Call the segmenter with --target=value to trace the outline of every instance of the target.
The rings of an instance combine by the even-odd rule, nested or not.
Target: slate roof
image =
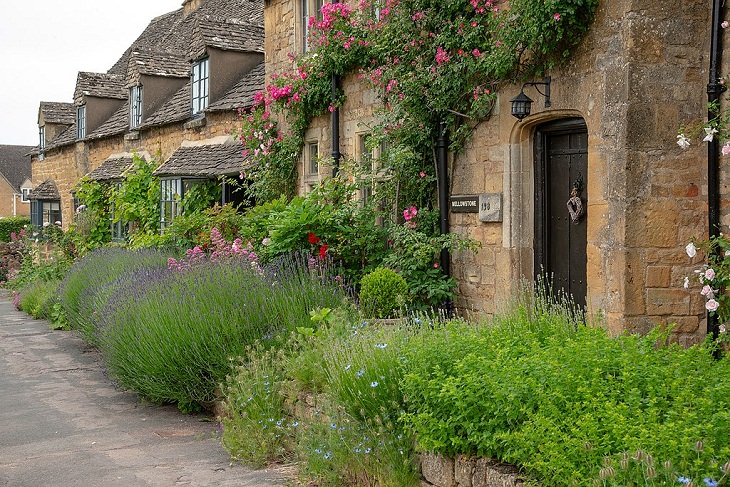
[[[253,105],[255,94],[263,90],[265,78],[265,64],[261,63],[255,67],[218,101],[209,105],[208,110],[214,111],[219,110],[234,110],[240,108],[247,108]]]
[[[133,166],[133,154],[117,154],[109,157],[98,167],[86,175],[89,179],[97,181],[105,181],[117,179],[121,179],[125,172]]]
[[[93,96],[106,98],[125,99],[128,97],[125,87],[125,76],[103,73],[78,72],[76,88],[74,95],[74,100],[78,102],[84,96]]]
[[[131,53],[129,58],[128,73],[128,78],[132,76],[132,70],[139,74],[170,77],[186,78],[190,76],[190,64],[187,59],[183,56],[171,53],[152,50],[137,49]]]
[[[112,74],[119,74],[126,75],[129,58],[135,50],[152,50],[186,56],[190,48],[194,30],[199,20],[207,20],[217,22],[239,23],[263,27],[263,0],[205,0],[201,7],[185,18],[182,8],[154,18],[146,28],[108,72]]]
[[[190,118],[191,114],[191,106],[190,102],[191,92],[191,82],[189,81],[181,88],[155,112],[147,118],[139,128],[143,129],[148,127],[177,122]]]
[[[43,114],[43,118],[46,123],[70,125],[75,122],[76,110],[73,103],[51,102],[40,102],[39,115]]]
[[[54,181],[49,179],[40,184],[34,189],[30,192],[29,199],[34,200],[59,200],[60,198],[59,192],[56,185]]]
[[[46,152],[50,149],[74,143],[76,140],[77,131],[76,128],[76,123],[74,122],[53,141],[46,145]]]
[[[0,145],[0,172],[8,181],[12,186],[15,191],[19,193],[21,184],[27,179],[31,178],[31,161],[28,154],[34,148],[30,146],[8,145]]]
[[[113,135],[125,133],[129,127],[129,113],[130,109],[128,99],[108,120],[91,133],[87,135],[86,139],[98,139]]]
[[[207,47],[213,47],[224,50],[244,52],[263,52],[264,30],[262,26],[237,22],[224,22],[200,19],[194,30],[188,55],[189,59],[197,59],[204,55]]]
[[[243,147],[237,143],[198,145],[183,146],[176,150],[168,160],[153,172],[158,176],[194,176],[209,177],[236,174],[242,169],[244,160],[242,154]]]

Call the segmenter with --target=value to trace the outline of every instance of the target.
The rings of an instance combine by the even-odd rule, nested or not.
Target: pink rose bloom
[[[704,274],[704,277],[709,280],[713,280],[716,276],[716,275],[715,271],[711,268],[710,268],[706,270]]]
[[[711,299],[707,301],[705,306],[708,311],[712,312],[716,311],[719,307],[719,303],[715,300]]]
[[[721,27],[724,29],[726,29],[730,26],[730,22],[729,22],[726,20],[721,23]]]
[[[411,206],[403,211],[404,220],[408,222],[409,221],[416,217],[416,216],[418,212],[417,208],[413,206]]]
[[[715,298],[714,297],[714,293],[712,289],[709,285],[704,285],[700,293],[701,295],[705,296],[709,299]]]
[[[561,19],[561,14],[559,13],[554,13],[553,15],[553,19],[556,21],[560,21]]]

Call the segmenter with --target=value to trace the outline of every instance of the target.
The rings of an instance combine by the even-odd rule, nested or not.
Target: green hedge
[[[18,233],[25,226],[30,224],[31,222],[29,217],[21,216],[16,217],[12,217],[0,218],[0,242],[10,242],[10,237],[12,232]]]

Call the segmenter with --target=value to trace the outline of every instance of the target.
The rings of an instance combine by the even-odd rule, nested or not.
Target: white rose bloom
[[[690,258],[692,258],[696,256],[697,250],[695,246],[691,241],[686,247],[685,249],[687,254]]]

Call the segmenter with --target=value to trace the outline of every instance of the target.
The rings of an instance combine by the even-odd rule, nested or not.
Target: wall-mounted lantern
[[[547,108],[551,106],[550,97],[550,87],[551,79],[548,75],[543,82],[527,82],[523,84],[520,93],[511,100],[511,114],[520,121],[531,114],[531,103],[534,101],[528,97],[524,92],[524,88],[529,85],[534,86],[537,92],[545,97],[545,107]],[[539,86],[544,86],[544,92],[540,90]]]

